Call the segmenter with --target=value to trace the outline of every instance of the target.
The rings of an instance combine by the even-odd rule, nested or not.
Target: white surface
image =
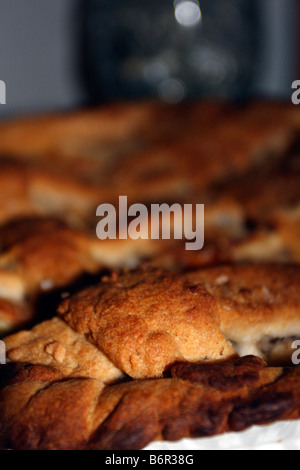
[[[254,427],[242,433],[229,433],[211,438],[199,439],[185,439],[174,443],[164,442],[155,442],[148,446],[145,450],[154,450],[169,451],[188,450],[192,451],[201,450],[300,450],[300,421],[279,422],[269,426],[259,427]]]

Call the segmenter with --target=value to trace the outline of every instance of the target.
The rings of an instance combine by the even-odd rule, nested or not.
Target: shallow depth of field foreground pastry
[[[149,102],[108,106],[102,109],[39,117],[0,124],[0,336],[6,347],[6,364],[0,365],[0,448],[7,449],[141,449],[152,441],[212,436],[230,431],[240,431],[252,426],[300,418],[300,354],[297,348],[300,338],[300,127],[299,110],[283,103],[260,102],[238,106],[206,102],[170,106]],[[185,239],[155,240],[147,239],[101,240],[96,237],[96,210],[100,203],[116,206],[121,195],[128,197],[128,204],[205,204],[205,245],[201,251],[187,251]],[[173,218],[174,228],[183,221]]]
[[[286,347],[280,358],[280,350],[292,339],[300,338],[300,267],[256,265],[238,267],[225,266],[214,270],[208,269],[181,275],[159,270],[139,270],[102,279],[101,283],[64,301],[58,309],[59,316],[38,325],[31,330],[18,333],[5,339],[9,363],[0,369],[1,397],[0,415],[1,421],[0,441],[2,448],[25,449],[139,449],[156,439],[176,440],[181,438],[210,436],[231,430],[238,431],[255,424],[265,424],[278,420],[300,418],[300,367],[279,365],[281,361],[286,361]],[[274,360],[274,350],[277,346],[277,365],[270,366],[257,356],[238,357],[240,346],[235,349],[242,331],[244,339],[251,338],[251,347],[262,356]],[[263,337],[266,331],[270,335],[267,342]],[[258,348],[261,343],[267,345],[265,350]],[[278,286],[283,289],[284,294],[278,294]],[[259,289],[262,279],[265,287]],[[232,317],[227,313],[232,309]]]

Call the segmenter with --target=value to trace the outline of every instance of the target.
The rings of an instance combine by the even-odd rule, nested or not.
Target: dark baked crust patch
[[[184,364],[174,365],[173,374],[182,377],[130,382],[104,387],[100,381],[89,379],[62,379],[59,373],[55,374],[55,369],[43,366],[21,365],[0,368],[0,397],[1,401],[0,414],[1,421],[0,438],[1,448],[24,449],[97,449],[124,450],[139,449],[156,439],[176,440],[186,437],[203,437],[234,430],[244,429],[254,424],[266,424],[275,420],[299,418],[300,397],[300,369],[267,368],[256,358],[244,358],[238,361],[221,363],[213,365]],[[232,379],[231,386],[223,387],[223,376],[237,377],[238,388]],[[207,378],[213,375],[220,378],[214,383],[208,383]]]
[[[200,383],[205,386],[214,388],[223,392],[230,391],[235,391],[240,389],[245,386],[248,387],[256,383],[259,379],[260,374],[265,368],[266,364],[260,358],[251,356],[240,359],[224,362],[220,368],[220,364],[210,364],[208,368],[205,364],[178,363],[171,368],[172,377],[188,381],[192,383]]]

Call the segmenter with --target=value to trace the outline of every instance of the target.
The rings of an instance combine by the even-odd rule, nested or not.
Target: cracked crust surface
[[[169,365],[178,360],[196,361],[203,360],[218,360],[234,354],[232,347],[225,339],[219,328],[219,319],[213,298],[202,288],[190,288],[184,277],[160,271],[138,271],[119,276],[66,300],[59,308],[59,313],[69,325],[81,333],[88,335],[91,341],[102,350],[123,370],[131,377],[139,378],[160,376]]]

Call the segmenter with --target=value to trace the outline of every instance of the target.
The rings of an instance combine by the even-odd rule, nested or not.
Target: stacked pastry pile
[[[239,108],[212,103],[186,104],[176,108],[150,103],[134,105],[120,105],[97,111],[27,120],[0,125],[0,200],[0,327],[2,333],[28,328],[5,339],[9,363],[0,369],[0,444],[2,448],[33,449],[137,449],[156,439],[176,440],[183,437],[206,436],[281,419],[299,418],[300,409],[300,370],[291,363],[293,341],[300,338],[300,273],[298,239],[300,232],[300,116],[294,108],[282,104],[258,103]],[[205,203],[206,244],[201,252],[186,252],[184,242],[140,240],[101,241],[96,238],[96,207],[102,203],[114,203],[125,193],[131,203],[174,202]]]

